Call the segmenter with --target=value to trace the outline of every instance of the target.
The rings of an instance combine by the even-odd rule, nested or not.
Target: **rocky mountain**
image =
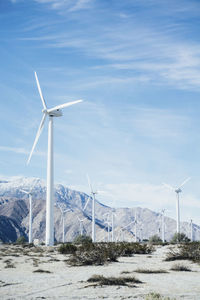
[[[33,238],[41,241],[45,241],[46,191],[45,182],[37,178],[27,178],[22,177],[9,181],[0,181],[0,239],[5,242],[14,242],[20,235],[28,236],[29,208],[29,200],[27,195],[22,190],[30,191],[32,188],[33,208]],[[115,214],[115,240],[124,240],[135,241],[135,232],[134,217],[136,211],[137,217],[137,239],[146,239],[155,234],[161,235],[160,229],[161,227],[161,215],[146,208],[135,207],[133,208],[112,208],[104,205],[98,201],[96,203],[96,235],[97,241],[103,240],[107,240],[108,236],[108,226],[106,222],[108,217],[106,213],[111,214],[112,210]],[[89,197],[87,194],[77,191],[72,190],[62,185],[55,185],[55,215],[54,219],[55,225],[55,237],[57,241],[62,241],[62,220],[59,205],[68,210],[65,214],[65,241],[70,241],[80,234],[80,224],[78,217],[83,220],[83,233],[91,236],[91,215],[92,201],[89,201],[87,208],[83,211],[83,209]],[[165,236],[168,241],[176,231],[176,221],[165,216]],[[194,236],[196,240],[200,240],[200,227],[194,224]],[[189,223],[181,223],[181,231],[189,235]]]

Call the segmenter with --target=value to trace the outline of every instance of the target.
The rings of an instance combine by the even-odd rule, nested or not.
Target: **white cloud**
[[[95,1],[93,0],[34,0],[37,2],[43,4],[49,4],[51,9],[53,9],[61,11],[66,9],[67,11],[72,12],[78,11],[83,9],[87,9],[90,8],[90,4]]]

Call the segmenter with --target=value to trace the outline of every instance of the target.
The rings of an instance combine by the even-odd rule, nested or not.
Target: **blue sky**
[[[199,182],[200,178],[200,122],[199,118],[200,106],[200,39],[199,35],[200,15],[200,1],[168,0],[126,0],[122,1],[86,0],[0,0],[0,58],[1,62],[0,75],[1,104],[0,149],[0,177],[25,176],[46,178],[47,125],[45,127],[29,166],[26,166],[26,160],[31,149],[40,120],[42,107],[33,72],[37,71],[43,93],[49,107],[82,98],[84,102],[63,110],[64,116],[55,120],[55,181],[83,191],[88,192],[87,182],[85,174],[89,174],[96,188],[104,191],[98,198],[107,205],[146,207],[158,211],[162,208],[169,208],[167,215],[175,217],[175,195],[162,186],[163,181],[175,186],[191,175],[191,180],[185,185],[181,198],[181,218],[186,221],[192,218],[199,224],[200,198]]]

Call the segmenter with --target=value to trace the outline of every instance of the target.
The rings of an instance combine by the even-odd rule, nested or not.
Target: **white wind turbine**
[[[162,241],[164,244],[165,240],[165,214],[164,216],[166,209],[162,209],[161,212],[161,221],[162,235]]]
[[[62,225],[63,229],[62,240],[64,244],[65,240],[65,219],[64,216],[65,218],[65,213],[72,210],[68,209],[64,209],[64,207],[59,204],[58,205],[59,209],[60,209],[62,220]]]
[[[135,216],[134,220],[135,230],[135,242],[137,242],[137,213],[135,209]]]
[[[53,144],[53,121],[54,117],[62,117],[62,111],[61,109],[83,101],[81,100],[75,101],[56,106],[50,109],[47,108],[45,101],[43,97],[38,78],[35,71],[35,76],[38,89],[42,103],[43,107],[42,113],[43,113],[42,119],[37,132],[27,163],[28,165],[41,133],[44,126],[45,120],[47,116],[49,117],[48,130],[48,145],[47,168],[47,181],[46,204],[46,246],[50,246],[54,245],[54,173]]]
[[[88,218],[80,219],[79,216],[76,217],[78,218],[80,225],[80,234],[82,237],[83,233],[83,222]]]
[[[87,173],[87,177],[90,190],[92,198],[92,240],[94,243],[96,240],[96,236],[95,219],[95,207],[96,201],[95,196],[97,193],[97,191],[94,191],[91,184],[90,179]],[[83,207],[83,211],[85,210],[88,204],[90,199],[91,199],[91,197],[89,197],[86,203],[84,209]]]
[[[111,224],[109,220],[110,214],[108,213],[106,213],[102,216],[107,216],[107,218],[105,222],[107,225],[107,230],[108,238],[107,239],[109,243],[110,241],[110,228]]]
[[[29,197],[29,243],[32,243],[32,195],[33,187],[29,192],[21,189],[20,191],[28,195]]]
[[[127,225],[123,227],[122,227],[121,231],[122,229],[123,237],[123,242],[124,240],[124,229],[128,228],[132,223],[133,225],[135,221],[130,222],[128,225]]]
[[[190,223],[190,239],[192,243],[193,241],[193,221],[191,218]]]
[[[173,187],[167,184],[163,183],[163,185],[167,187],[169,189],[175,191],[177,200],[176,202],[176,206],[177,222],[177,232],[179,235],[180,231],[180,210],[179,199],[179,195],[182,191],[181,188],[184,184],[185,186],[185,183],[189,181],[191,179],[190,177],[188,178],[182,182],[182,184],[176,188]]]

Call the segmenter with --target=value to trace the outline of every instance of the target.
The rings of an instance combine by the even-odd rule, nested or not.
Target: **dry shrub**
[[[119,244],[119,248],[120,246],[122,251],[122,256],[132,256],[134,254],[151,254],[154,249],[152,245],[136,243],[130,243],[124,242]]]
[[[97,283],[102,286],[103,285],[114,285],[127,286],[127,282],[128,283],[133,285],[134,284],[142,283],[142,282],[134,277],[105,277],[101,275],[94,275],[86,281],[89,281],[87,282]]]
[[[145,300],[176,300],[174,298],[172,299],[168,297],[164,297],[162,296],[158,293],[153,292],[151,293],[147,295],[146,294]]]
[[[34,273],[51,273],[51,272],[47,270],[38,269],[34,271],[32,272]]]
[[[168,271],[160,269],[161,270],[157,270],[143,269],[138,269],[134,271],[138,273],[149,274],[155,274],[168,273]]]
[[[178,264],[176,264],[172,266],[171,269],[171,270],[176,271],[182,271],[191,272],[191,269],[188,267],[184,265]]]
[[[77,251],[77,247],[74,245],[70,243],[65,244],[60,245],[60,247],[58,249],[59,253],[64,254],[73,254]]]
[[[85,244],[80,246],[76,252],[72,254],[68,261],[69,264],[73,266],[92,265],[102,265],[109,262],[116,262],[118,257],[121,255],[121,250],[117,245],[111,244],[110,243],[106,244],[100,243],[101,244],[91,244],[86,246]]]
[[[167,255],[166,261],[183,260],[191,260],[191,261],[199,263],[200,261],[200,242],[191,242],[193,243],[181,244],[175,251],[174,249],[170,249],[170,251]]]

